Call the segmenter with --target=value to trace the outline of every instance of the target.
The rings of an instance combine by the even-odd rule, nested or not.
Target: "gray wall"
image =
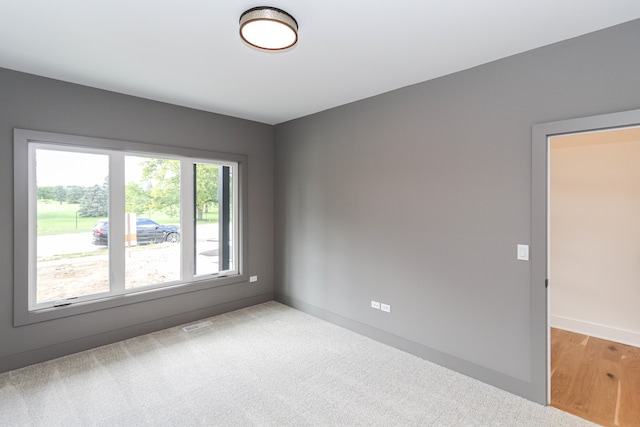
[[[273,295],[273,126],[203,112],[0,69],[0,214],[4,238],[0,240],[0,362],[0,372],[62,355],[272,299]],[[197,292],[19,327],[13,327],[13,240],[27,237],[13,234],[13,130],[17,128],[157,144],[179,146],[247,155],[249,167],[249,274],[259,276],[258,283],[243,283]]]
[[[515,245],[531,241],[531,127],[534,123],[640,108],[640,21],[636,21],[280,125],[275,128],[275,243],[274,238],[274,127],[0,69],[0,201],[0,223],[5,225],[5,238],[0,243],[0,367],[2,371],[270,299],[274,290],[280,300],[423,357],[541,402],[544,387],[539,356],[544,350],[535,330],[529,263],[515,260]],[[239,284],[13,328],[13,238],[13,189],[12,131],[19,128],[188,147],[244,154],[249,158],[249,274],[259,276],[258,284]],[[390,314],[368,308],[372,299],[392,305]]]
[[[516,244],[531,242],[531,126],[537,123],[638,108],[640,104],[640,20],[621,25],[276,126],[275,166],[276,172],[276,299],[539,402],[545,403],[545,350],[534,308],[530,263],[516,260]],[[392,305],[391,314],[369,308],[371,299]]]

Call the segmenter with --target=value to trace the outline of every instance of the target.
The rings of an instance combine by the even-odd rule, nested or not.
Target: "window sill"
[[[50,307],[29,311],[16,309],[14,319],[14,326],[16,327],[78,315],[134,304],[142,303],[158,299],[166,298],[209,289],[238,284],[250,281],[247,274],[236,274],[235,275],[216,278],[210,278],[195,280],[191,282],[178,284],[161,288],[150,289],[124,295],[111,296],[89,301],[84,301],[56,307]]]

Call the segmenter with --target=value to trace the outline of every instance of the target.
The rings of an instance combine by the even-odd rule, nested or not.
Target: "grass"
[[[72,204],[53,202],[47,203],[38,201],[37,208],[37,222],[39,234],[48,234],[64,232],[86,231],[90,231],[100,218],[82,217],[76,216],[76,213],[79,208],[79,204]]]
[[[79,204],[73,204],[54,202],[48,202],[38,201],[37,208],[37,222],[38,234],[63,234],[77,232],[86,232],[91,231],[93,227],[98,221],[105,217],[81,217],[76,215],[79,208]],[[173,217],[161,212],[152,212],[138,216],[149,218],[161,224],[174,225],[179,225],[180,219]],[[217,211],[206,213],[203,220],[198,220],[198,222],[217,222],[218,218]]]

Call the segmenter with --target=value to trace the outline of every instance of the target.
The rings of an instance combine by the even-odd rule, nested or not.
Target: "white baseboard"
[[[589,322],[555,315],[549,315],[549,322],[550,326],[556,328],[578,333],[607,340],[629,345],[636,347],[640,347],[640,332],[626,330],[604,325]]]

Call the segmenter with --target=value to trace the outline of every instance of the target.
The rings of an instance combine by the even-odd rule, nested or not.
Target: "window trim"
[[[248,213],[246,209],[248,205],[248,160],[245,155],[226,153],[197,149],[63,134],[37,131],[15,128],[14,133],[14,284],[14,327],[138,303],[245,282],[248,282]],[[186,157],[196,160],[201,160],[237,163],[237,188],[240,196],[237,198],[238,256],[237,274],[226,276],[197,276],[189,281],[160,288],[142,289],[134,293],[110,296],[97,300],[76,303],[68,306],[47,308],[29,312],[29,271],[35,261],[29,254],[29,243],[28,234],[30,217],[29,208],[33,195],[29,193],[29,143],[43,143],[92,149],[105,149],[134,155],[141,153]]]

